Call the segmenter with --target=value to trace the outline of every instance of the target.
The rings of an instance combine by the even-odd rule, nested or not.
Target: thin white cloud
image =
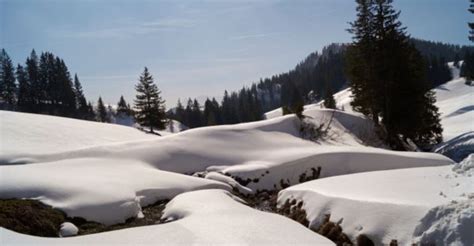
[[[282,34],[284,33],[276,32],[274,33],[266,33],[250,34],[233,36],[229,37],[229,40],[233,40],[234,41],[239,40],[256,39],[266,38],[268,37],[277,36]]]
[[[138,35],[144,35],[157,32],[170,31],[177,31],[182,29],[193,28],[198,24],[198,20],[193,19],[179,18],[166,18],[152,21],[140,22],[133,21],[129,21],[129,23],[114,27],[100,28],[92,30],[77,30],[71,31],[69,30],[57,33],[57,31],[52,32],[63,37],[74,38],[119,38],[132,37]]]

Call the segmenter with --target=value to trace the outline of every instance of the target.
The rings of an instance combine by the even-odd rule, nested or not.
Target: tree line
[[[86,100],[83,90],[82,85],[76,73],[73,78],[64,60],[50,52],[42,52],[39,56],[34,49],[27,58],[24,64],[19,64],[15,67],[11,59],[4,48],[0,53],[0,109],[9,110],[13,110],[21,112],[44,114],[103,122],[113,122],[116,118],[130,117],[134,112],[121,96],[116,111],[110,105],[106,107],[100,96],[95,109],[91,102]]]

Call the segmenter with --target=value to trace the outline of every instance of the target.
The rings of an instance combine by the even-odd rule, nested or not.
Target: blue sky
[[[106,103],[115,104],[122,93],[130,103],[135,94],[134,85],[144,66],[148,66],[169,106],[174,106],[178,98],[197,97],[201,99],[207,97],[220,97],[225,89],[234,90],[259,79],[290,70],[308,54],[332,42],[349,42],[351,37],[345,30],[355,16],[355,3],[351,0],[328,0],[246,1],[242,0],[204,1],[97,0],[0,0],[0,47],[5,48],[15,63],[23,63],[33,47],[37,52],[50,51],[64,59],[72,73],[78,73],[88,99],[95,102],[100,94]],[[459,44],[468,44],[466,22],[473,19],[467,10],[469,0],[395,0],[395,7],[402,11],[401,20],[413,37]]]

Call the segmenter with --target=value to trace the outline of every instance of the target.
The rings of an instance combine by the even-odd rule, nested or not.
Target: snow
[[[120,159],[124,161],[145,163],[151,168],[186,174],[190,174],[212,168],[207,171],[217,171],[243,179],[258,179],[257,183],[252,181],[247,187],[253,190],[264,189],[273,189],[281,184],[281,180],[291,184],[299,183],[300,175],[318,167],[322,168],[321,177],[325,177],[360,172],[398,168],[445,165],[452,164],[451,160],[440,155],[428,153],[417,153],[399,152],[364,146],[361,138],[365,138],[371,128],[367,120],[347,112],[337,112],[333,115],[333,111],[316,109],[306,113],[317,123],[321,121],[327,122],[333,117],[330,134],[331,138],[324,142],[316,143],[304,140],[299,137],[299,120],[293,115],[263,121],[233,125],[209,127],[188,130],[183,132],[149,140],[110,144],[51,154],[39,155],[35,154],[16,156],[0,156],[5,164],[59,162],[64,160],[88,158],[110,160]],[[0,184],[7,182],[0,180]]]
[[[65,237],[74,236],[78,234],[79,229],[73,224],[69,222],[65,222],[60,225],[60,231],[59,233],[60,237]]]
[[[472,245],[472,239],[464,239],[467,229],[472,227],[472,204],[474,196],[474,183],[471,175],[457,174],[452,171],[450,166],[428,167],[371,172],[327,178],[308,182],[287,188],[279,193],[278,201],[281,206],[287,199],[302,200],[311,227],[315,227],[320,224],[325,214],[331,214],[331,221],[342,221],[341,226],[346,234],[354,240],[359,234],[366,234],[376,245],[389,244],[392,239],[396,239],[401,246],[421,241],[429,242],[435,238],[436,243],[447,244],[451,243],[455,240],[461,240],[464,245]],[[445,211],[446,215],[433,210]],[[448,226],[455,231],[448,230],[444,227]],[[451,210],[454,205],[456,211],[446,211]],[[450,221],[447,225],[442,220]],[[436,223],[444,226],[435,226]]]
[[[101,123],[60,117],[34,114],[5,111],[0,111],[0,156],[8,155],[37,154],[54,153],[110,143],[151,139],[155,139],[156,136],[146,134],[134,128],[112,124]]]
[[[76,158],[28,165],[14,165],[0,166],[0,198],[21,198],[36,199],[55,208],[62,210],[70,217],[82,217],[88,220],[99,222],[107,225],[125,222],[127,218],[140,216],[141,212],[141,207],[150,205],[160,200],[170,199],[179,194],[188,191],[213,188],[230,189],[227,185],[210,180],[157,170],[141,162],[121,159]]]
[[[69,245],[73,244],[90,245],[152,245],[260,245],[334,245],[331,241],[305,228],[301,225],[285,217],[269,213],[258,211],[240,203],[237,198],[222,190],[204,190],[185,193],[174,198],[166,207],[162,219],[170,219],[168,223],[83,236],[57,239],[34,237],[20,234],[0,228],[0,240],[7,245]]]

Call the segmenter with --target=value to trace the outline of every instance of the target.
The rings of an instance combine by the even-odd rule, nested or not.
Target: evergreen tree
[[[164,129],[167,121],[166,118],[164,102],[160,95],[161,93],[157,86],[154,83],[152,75],[151,75],[148,70],[146,66],[144,70],[139,79],[139,83],[135,87],[137,93],[135,101],[135,105],[136,113],[135,112],[136,121],[141,125],[150,128],[150,132],[153,133],[154,129]]]
[[[124,116],[129,116],[130,114],[130,109],[123,96],[122,94],[117,105],[117,115]]]
[[[453,63],[453,66],[457,68],[460,68],[460,58],[458,53],[456,53]]]
[[[29,83],[31,87],[31,100],[33,104],[31,111],[36,113],[41,111],[41,107],[42,101],[41,101],[44,97],[45,92],[40,82],[39,75],[39,60],[37,55],[34,49],[33,49],[30,55],[26,61],[26,70],[28,75]]]
[[[108,117],[107,109],[106,108],[101,97],[99,97],[97,105],[97,121],[102,122],[110,122],[110,120]]]
[[[87,102],[83,92],[82,86],[78,78],[77,74],[75,74],[74,79],[74,90],[76,102],[77,114],[78,118],[82,119],[86,119],[88,115],[89,111]]]
[[[87,109],[88,109],[87,112],[86,120],[95,121],[97,117],[94,111],[94,109],[91,102],[88,102]]]
[[[17,100],[18,109],[23,112],[32,112],[33,104],[31,92],[31,87],[29,79],[28,80],[28,75],[24,67],[19,64],[18,65],[16,71],[16,78],[18,82],[18,102]]]
[[[353,24],[351,31],[355,34],[348,65],[349,76],[353,85],[357,87],[354,94],[354,101],[359,103],[356,109],[373,118],[374,122],[378,121],[374,117],[382,116],[382,123],[386,133],[386,140],[393,148],[401,148],[398,136],[411,139],[423,147],[434,144],[439,142],[442,130],[439,124],[439,115],[434,104],[435,98],[429,91],[430,87],[425,77],[425,64],[420,54],[409,40],[398,18],[400,12],[395,11],[392,6],[392,0],[358,0],[358,23],[361,16],[366,12],[372,12],[372,18],[367,18],[369,28],[364,30]],[[367,39],[365,46],[361,43],[366,35]],[[364,69],[370,77],[364,77]],[[367,47],[372,47],[368,53]],[[370,69],[366,68],[367,63]]]
[[[13,109],[16,104],[16,91],[15,74],[15,70],[12,62],[5,49],[2,49],[0,53],[0,99],[5,105],[5,109]]]
[[[327,108],[332,109],[336,109],[336,102],[333,95],[331,88],[330,90],[330,85],[327,85],[327,90],[325,94],[324,101],[324,107]]]

